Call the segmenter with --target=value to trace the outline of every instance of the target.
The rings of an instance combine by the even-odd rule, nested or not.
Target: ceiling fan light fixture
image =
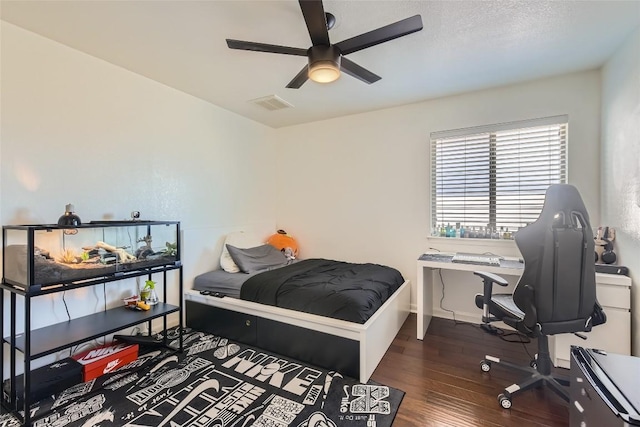
[[[340,71],[338,66],[334,63],[330,61],[318,61],[314,63],[309,65],[309,70],[308,75],[310,79],[316,82],[321,83],[328,83],[332,82],[336,80],[340,77]]]
[[[319,83],[329,83],[337,80],[340,76],[340,51],[334,46],[326,46],[320,45],[309,48],[309,58],[308,75],[309,79]]]

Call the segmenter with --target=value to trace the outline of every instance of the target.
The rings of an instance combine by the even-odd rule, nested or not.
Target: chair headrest
[[[551,223],[555,228],[568,227],[575,227],[579,225],[583,227],[590,227],[589,216],[583,201],[576,187],[569,184],[552,184],[547,190],[543,207],[538,221],[545,223]],[[582,219],[582,224],[576,223]]]

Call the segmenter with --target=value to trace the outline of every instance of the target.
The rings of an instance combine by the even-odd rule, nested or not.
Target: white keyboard
[[[452,262],[482,265],[493,266],[500,266],[500,258],[495,255],[480,254],[470,253],[456,253],[451,260]]]

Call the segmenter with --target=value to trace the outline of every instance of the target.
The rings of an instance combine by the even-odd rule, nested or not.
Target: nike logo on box
[[[105,367],[103,371],[103,374],[109,373],[110,372],[117,368],[120,363],[120,359],[119,358],[109,362]]]
[[[89,351],[80,358],[76,360],[84,365],[89,364],[101,359],[103,359],[130,347],[133,345],[125,344],[119,344],[114,346],[108,346],[96,348]]]

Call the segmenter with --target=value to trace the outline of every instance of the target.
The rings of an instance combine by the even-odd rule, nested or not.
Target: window
[[[552,183],[566,183],[567,157],[566,153],[568,116],[556,116],[542,119],[431,133],[431,203],[433,227],[459,224],[466,229],[477,227],[490,227],[494,230],[514,231],[536,220],[541,212],[546,190]]]

